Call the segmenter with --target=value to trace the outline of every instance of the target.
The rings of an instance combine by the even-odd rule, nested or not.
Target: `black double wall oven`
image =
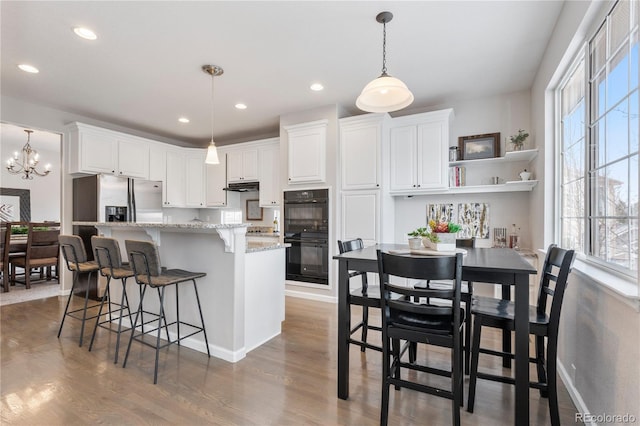
[[[286,262],[286,280],[298,281],[328,285],[328,264],[329,260],[328,245],[328,225],[329,221],[328,190],[323,188],[318,190],[288,191],[284,192],[284,212],[283,219],[284,242],[292,245],[287,249]]]

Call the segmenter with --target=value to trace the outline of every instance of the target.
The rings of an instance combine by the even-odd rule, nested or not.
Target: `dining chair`
[[[350,289],[348,299],[349,305],[362,306],[362,320],[350,330],[350,334],[349,343],[360,346],[361,352],[365,352],[366,348],[378,351],[383,351],[380,346],[373,345],[367,342],[368,330],[382,331],[382,327],[369,324],[369,308],[380,309],[380,287],[377,285],[369,285],[366,272],[358,271],[349,271],[349,279],[359,277],[361,278],[361,286],[355,289]],[[345,241],[338,240],[339,253],[343,253],[364,248],[363,240],[359,238],[351,240]],[[361,339],[359,340],[350,337],[359,330],[361,330]]]
[[[403,387],[437,396],[448,398],[452,400],[452,424],[460,426],[460,409],[463,399],[462,343],[462,323],[465,311],[460,307],[462,266],[463,255],[419,257],[383,253],[378,249],[377,254],[379,275],[382,293],[381,302],[382,314],[383,380],[380,425],[388,424],[389,400],[389,386],[394,385],[397,391]],[[450,349],[451,369],[447,370],[413,360],[407,362],[402,359],[401,340],[414,344],[431,345]],[[415,288],[393,283],[397,278],[400,282],[406,279],[431,280],[448,280],[452,284],[444,288]],[[436,387],[422,376],[412,373],[403,379],[401,373],[403,369],[450,377],[450,389]],[[419,302],[426,299],[443,299],[451,302],[446,305],[437,305]],[[402,296],[394,299],[393,294]]]
[[[8,275],[9,271],[9,263],[10,241],[10,230],[8,230],[8,226],[7,222],[2,222],[0,225],[0,268],[2,276],[2,285],[4,293],[9,291],[9,279]]]
[[[472,327],[470,311],[473,292],[473,282],[466,281],[462,283],[461,290],[461,300],[464,304],[465,313],[464,322],[464,372],[468,375],[470,371],[471,347],[471,343]],[[456,248],[474,248],[476,241],[475,237],[472,238],[456,239]],[[421,282],[415,285],[416,288],[428,288],[441,285],[440,283],[432,283],[428,282]]]
[[[56,266],[56,273],[58,272],[57,268],[59,261],[59,244],[58,239],[60,232],[59,223],[38,223],[30,222],[28,226],[27,244],[24,256],[17,257],[11,260],[11,273],[14,282],[24,283],[27,289],[30,289],[32,280],[31,273],[33,269],[45,268],[47,269],[46,280],[52,280],[52,268]],[[16,267],[20,267],[24,269],[24,281],[20,281],[15,278],[16,272]],[[41,279],[43,278],[41,269]]]
[[[537,304],[529,308],[529,324],[530,332],[535,338],[535,358],[530,358],[530,362],[536,363],[538,382],[530,382],[530,387],[539,389],[542,397],[547,397],[549,401],[550,419],[553,426],[560,426],[557,396],[557,348],[559,325],[562,304],[567,282],[575,256],[574,250],[566,250],[551,244],[547,251],[541,274]],[[471,366],[467,411],[472,412],[474,408],[476,384],[478,378],[506,383],[515,384],[514,378],[478,372],[479,353],[502,357],[515,358],[513,354],[480,347],[481,331],[483,326],[509,331],[515,330],[514,320],[515,304],[508,300],[477,296],[473,298],[471,312],[474,318]],[[545,337],[547,341],[545,355]],[[550,310],[548,308],[550,298]]]

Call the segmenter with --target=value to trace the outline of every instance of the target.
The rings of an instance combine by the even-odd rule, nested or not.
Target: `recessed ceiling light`
[[[322,91],[324,88],[322,84],[318,83],[313,83],[310,87],[311,90],[314,91]]]
[[[237,103],[235,106],[235,108],[242,110],[247,109],[247,105],[243,103]]]
[[[83,27],[74,27],[73,30],[75,34],[82,38],[89,40],[95,40],[97,39],[97,35],[91,30],[87,28]]]
[[[188,123],[191,121],[187,118],[185,117],[181,117],[177,120],[181,123]]]
[[[18,67],[22,70],[29,73],[39,73],[39,70],[35,67],[31,65],[27,64],[19,64]]]

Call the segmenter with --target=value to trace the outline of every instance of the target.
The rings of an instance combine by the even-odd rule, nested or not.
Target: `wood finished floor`
[[[114,366],[115,334],[99,329],[92,353],[87,350],[91,327],[86,330],[84,347],[78,347],[80,322],[68,319],[60,339],[56,338],[60,316],[64,309],[65,297],[55,297],[1,307],[0,325],[1,357],[0,383],[1,397],[1,423],[8,425],[70,425],[103,424],[123,425],[158,424],[192,425],[203,424],[230,425],[375,425],[379,423],[381,355],[369,350],[363,355],[356,347],[351,347],[350,400],[344,401],[336,398],[336,305],[290,298],[286,302],[286,317],[282,334],[252,352],[242,361],[232,364],[189,349],[172,346],[161,353],[158,385],[152,385],[154,350],[134,342],[126,370],[120,366],[126,345],[121,345],[121,361]],[[391,391],[390,425],[451,425],[450,401],[405,389],[400,392]],[[512,425],[514,395],[513,386],[479,380],[475,413],[461,412],[463,425]],[[549,425],[547,401],[531,391],[531,425]],[[559,390],[562,424],[574,424],[575,409],[563,385]],[[480,358],[485,369],[502,372],[499,362]],[[433,351],[428,354],[431,361],[445,365],[448,356]],[[483,337],[497,345],[496,335],[483,332]],[[428,356],[423,348],[418,356]],[[354,321],[360,312],[354,309]],[[80,299],[75,297],[74,304],[79,305]]]

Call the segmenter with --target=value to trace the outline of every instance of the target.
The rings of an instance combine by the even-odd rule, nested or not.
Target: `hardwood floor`
[[[336,369],[337,305],[291,298],[286,300],[286,319],[282,334],[252,352],[242,361],[232,364],[189,349],[172,346],[161,352],[158,385],[153,385],[153,350],[135,342],[126,369],[113,364],[116,335],[100,328],[92,353],[87,350],[92,327],[87,327],[84,347],[78,347],[80,322],[68,319],[59,340],[56,335],[66,299],[61,296],[2,307],[0,324],[1,356],[0,384],[2,424],[21,425],[141,424],[296,425],[374,425],[379,423],[381,354],[370,350],[363,354],[356,348],[351,347],[350,399],[344,402],[336,397]],[[451,425],[450,401],[445,399],[404,389],[400,392],[391,391],[390,425],[428,424],[433,425]],[[513,386],[479,380],[474,414],[461,410],[462,425],[512,425],[514,395]],[[531,425],[549,425],[547,401],[531,390]],[[559,393],[562,424],[574,424],[575,408],[562,385]],[[433,362],[448,362],[448,357],[431,350],[428,355]],[[500,371],[499,361],[484,360],[484,369]],[[126,344],[121,346],[121,356],[125,354]],[[428,356],[423,348],[418,356]],[[78,305],[81,300],[75,297],[74,304]],[[491,339],[491,332],[482,333]]]

